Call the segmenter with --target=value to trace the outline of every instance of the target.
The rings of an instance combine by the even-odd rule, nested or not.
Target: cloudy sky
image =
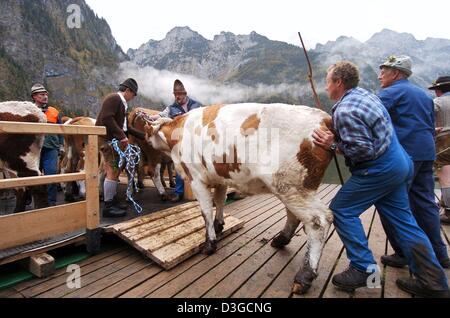
[[[266,36],[270,39],[282,41],[298,45],[299,41],[297,32],[301,31],[307,46],[311,48],[317,43],[325,43],[342,35],[351,36],[361,41],[366,41],[375,33],[387,28],[395,31],[412,33],[419,40],[431,37],[450,39],[450,29],[448,25],[448,15],[450,11],[450,0],[419,1],[403,0],[342,0],[338,1],[326,0],[175,0],[128,0],[124,1],[114,0],[85,0],[99,16],[106,18],[111,27],[114,36],[125,52],[130,48],[136,48],[151,39],[160,40],[175,26],[188,26],[209,40],[222,31],[227,31],[237,34],[248,34],[253,31]]]

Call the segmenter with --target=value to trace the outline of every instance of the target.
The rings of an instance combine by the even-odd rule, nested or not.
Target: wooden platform
[[[69,245],[83,243],[85,240],[85,231],[76,231],[78,232],[67,233],[54,237],[50,239],[42,240],[4,250],[0,250],[0,265],[6,264],[35,255],[54,250],[54,249]],[[140,215],[146,215],[172,207],[179,205],[181,203],[161,202],[160,197],[156,189],[147,183],[152,181],[147,179],[144,181],[148,184],[145,189],[134,195],[134,198],[142,205],[144,212]],[[103,218],[101,215],[100,224],[101,229],[105,229],[112,225],[128,221],[139,216],[130,205],[127,215],[122,218]],[[8,202],[8,209],[0,211],[0,214],[12,214],[15,206],[15,200]],[[64,193],[58,191],[57,204],[64,204]],[[121,184],[119,187],[119,194],[124,195],[126,191],[126,186]],[[0,208],[5,207],[5,204],[1,204]],[[33,209],[29,205],[28,210]],[[125,198],[120,199],[125,200]]]
[[[81,288],[72,290],[67,287],[66,282],[69,274],[63,269],[59,270],[51,277],[44,279],[34,279],[0,292],[0,297],[65,297],[69,298],[128,297],[154,298],[177,297],[198,298],[202,297],[283,298],[299,298],[291,293],[292,281],[306,252],[306,236],[300,227],[290,245],[283,250],[276,250],[270,246],[270,240],[283,228],[285,220],[285,208],[278,199],[271,195],[259,195],[226,206],[225,212],[246,222],[244,228],[228,236],[219,242],[217,253],[209,257],[198,253],[167,272],[124,242],[118,243],[117,248],[90,258],[79,263],[81,267]],[[408,270],[382,267],[383,281],[381,288],[372,289],[362,288],[353,293],[346,293],[334,287],[331,283],[331,276],[347,268],[348,262],[344,248],[335,230],[331,228],[319,269],[319,274],[308,294],[300,297],[313,298],[405,298],[410,296],[396,288],[395,279],[409,275]],[[380,256],[391,251],[375,210],[371,209],[362,215],[362,222],[369,239],[369,244],[378,262]],[[333,185],[322,185],[317,195],[324,203],[329,203],[340,187]],[[448,245],[450,236],[450,226],[443,226],[442,233]]]
[[[198,202],[193,202],[172,208],[146,216],[140,217],[130,221],[112,226],[112,232],[123,239],[145,255],[167,270],[172,268],[193,255],[199,252],[203,248],[205,239],[205,223]],[[232,216],[225,215],[225,226],[223,232],[218,238],[219,240],[236,231],[244,226],[244,222]]]

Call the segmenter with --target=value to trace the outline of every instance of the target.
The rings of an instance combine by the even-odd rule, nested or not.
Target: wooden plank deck
[[[290,245],[283,250],[272,249],[269,241],[282,229],[285,219],[285,210],[280,201],[272,195],[261,195],[248,198],[231,204],[226,207],[225,212],[246,222],[244,228],[228,236],[219,242],[217,253],[209,257],[198,253],[167,272],[152,261],[143,256],[125,243],[119,245],[116,249],[94,256],[79,263],[81,270],[81,288],[72,290],[65,285],[68,275],[63,268],[47,279],[34,279],[0,292],[0,297],[77,298],[113,298],[117,297],[126,298],[134,297],[145,298],[201,298],[228,298],[351,298],[399,298],[410,297],[395,286],[395,278],[408,275],[408,269],[381,268],[384,280],[380,288],[372,289],[362,288],[353,293],[347,293],[335,288],[331,283],[332,276],[349,266],[345,250],[334,228],[330,231],[321,262],[318,277],[307,295],[299,296],[291,294],[291,284],[306,251],[306,235],[300,227]],[[390,249],[377,214],[372,207],[362,215],[361,219],[369,239],[369,245],[378,261],[380,256]],[[322,185],[317,195],[326,203],[330,202],[340,187],[333,185]],[[449,245],[450,227],[442,227],[442,233]]]
[[[112,226],[113,233],[119,236],[139,251],[167,270],[172,268],[200,251],[204,246],[206,233],[205,224],[198,202],[192,202],[162,211],[146,216],[140,217],[130,221]],[[244,222],[232,216],[224,214],[225,225],[222,232],[217,239],[219,240],[240,229],[244,226]]]

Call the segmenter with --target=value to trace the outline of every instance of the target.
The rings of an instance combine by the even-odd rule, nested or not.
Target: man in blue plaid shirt
[[[332,110],[335,133],[316,130],[313,136],[316,145],[326,149],[335,150],[344,155],[352,175],[333,200],[330,207],[334,215],[334,223],[337,231],[346,248],[350,264],[347,270],[334,276],[332,282],[338,287],[348,291],[367,286],[372,275],[377,267],[374,257],[368,246],[368,242],[359,216],[374,204],[380,214],[390,225],[395,230],[396,236],[407,258],[410,269],[414,276],[397,280],[397,285],[409,293],[423,297],[449,297],[449,289],[445,272],[439,263],[428,238],[414,219],[408,203],[408,182],[412,179],[413,167],[411,159],[400,144],[394,131],[390,116],[378,97],[359,87],[359,69],[351,62],[339,62],[329,68],[327,76],[327,91],[330,99],[338,101]]]
[[[384,153],[389,146],[393,135],[393,128],[390,124],[389,113],[382,107],[374,107],[374,105],[378,106],[380,102],[376,96],[361,88],[356,87],[347,93],[332,109],[333,118],[333,122],[337,135],[340,147],[345,155],[347,164],[350,168],[355,167],[359,164],[367,161],[374,160]]]

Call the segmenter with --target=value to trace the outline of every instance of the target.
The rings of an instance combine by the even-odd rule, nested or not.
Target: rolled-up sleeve
[[[170,112],[170,107],[166,107],[163,111],[159,113],[160,116],[164,118],[169,118]]]

